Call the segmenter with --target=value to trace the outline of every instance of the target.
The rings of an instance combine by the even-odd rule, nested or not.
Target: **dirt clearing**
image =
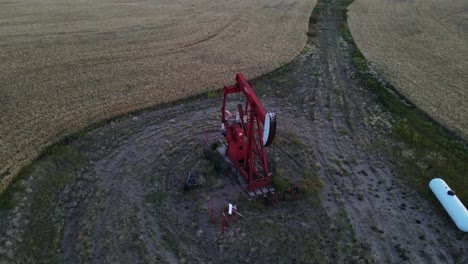
[[[0,189],[2,190],[20,168],[32,160],[47,145],[66,134],[77,131],[89,125],[114,116],[185,97],[232,83],[232,73],[242,71],[252,77],[266,73],[291,60],[300,52],[305,43],[309,15],[315,4],[314,0],[298,1],[292,0],[228,1],[224,0],[160,1],[2,1],[0,7]]]
[[[350,46],[342,38],[344,4],[339,1],[325,1],[320,4],[320,15],[312,19],[310,38],[303,52],[289,65],[253,81],[253,87],[267,110],[277,113],[278,133],[273,154],[276,166],[275,180],[283,185],[299,183],[313,191],[296,199],[288,199],[273,206],[264,206],[262,199],[248,200],[242,197],[228,175],[216,170],[213,163],[203,158],[199,142],[205,132],[218,132],[221,97],[190,102],[164,109],[146,112],[110,123],[57,146],[46,156],[33,165],[30,177],[16,184],[23,190],[16,193],[17,206],[9,211],[0,211],[0,262],[11,262],[126,263],[365,263],[466,263],[467,235],[458,231],[440,207],[431,204],[405,183],[393,162],[380,154],[375,148],[383,141],[386,148],[392,148],[389,133],[393,124],[392,115],[374,100],[375,95],[360,85],[359,75],[351,63]],[[237,203],[239,211],[245,216],[229,227],[222,237],[219,223],[209,223],[210,200],[218,212],[230,202]],[[186,194],[182,190],[185,174],[196,168],[200,177],[200,188]]]
[[[396,87],[398,91],[423,110],[438,121],[457,133],[466,140],[468,136],[468,44],[468,2],[464,0],[436,1],[415,0],[417,1],[356,0],[350,5],[348,15],[349,26],[355,41],[360,50],[382,76]]]

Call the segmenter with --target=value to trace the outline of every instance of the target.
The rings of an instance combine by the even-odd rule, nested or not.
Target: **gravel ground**
[[[468,44],[468,2],[464,0],[434,1],[419,0],[411,1],[365,0],[356,0],[349,6],[348,23],[355,42],[361,51],[383,77],[396,87],[398,91],[424,111],[441,123],[457,133],[466,140],[468,136]]]
[[[266,73],[293,59],[304,48],[309,15],[315,4],[315,0],[260,0],[256,1],[228,0],[124,1],[103,0],[95,1],[0,1],[0,191],[4,188],[21,167],[30,162],[47,145],[63,136],[108,118],[221,87],[232,82],[232,73],[241,71],[253,77]]]

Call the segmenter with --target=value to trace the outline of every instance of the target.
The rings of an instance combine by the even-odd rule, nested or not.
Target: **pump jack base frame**
[[[248,185],[244,178],[241,175],[239,171],[229,158],[226,155],[226,144],[222,144],[216,148],[216,151],[219,155],[221,160],[219,161],[226,163],[226,170],[236,176],[235,180],[240,186],[240,190],[242,190],[242,194],[248,196],[248,198],[253,198],[257,196],[262,196],[274,194],[276,190],[270,185],[251,190],[247,190]]]

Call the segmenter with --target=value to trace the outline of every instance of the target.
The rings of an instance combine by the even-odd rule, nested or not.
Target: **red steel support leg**
[[[216,212],[214,208],[213,201],[212,197],[211,199],[210,197],[210,222],[212,223],[216,222],[215,220],[215,216]]]
[[[225,234],[224,233],[225,228],[228,224],[227,221],[227,217],[228,216],[224,215],[221,222],[221,235]]]

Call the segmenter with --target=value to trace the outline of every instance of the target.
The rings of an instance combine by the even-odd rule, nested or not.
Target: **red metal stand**
[[[226,208],[223,212],[223,216],[221,222],[221,235],[223,235],[226,227],[230,225],[232,223],[237,221],[237,210],[235,209],[234,208],[231,215],[227,214],[226,213],[227,209]]]
[[[216,222],[215,219],[216,210],[214,209],[213,200],[214,199],[210,198],[210,222],[212,223]]]

